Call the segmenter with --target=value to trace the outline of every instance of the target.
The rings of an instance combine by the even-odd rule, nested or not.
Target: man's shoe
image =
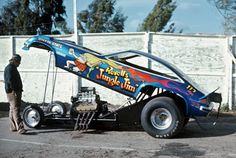
[[[28,131],[24,129],[21,129],[17,131],[19,132],[17,133],[22,134],[24,134]]]
[[[11,132],[16,132],[18,130],[14,129],[10,129]]]

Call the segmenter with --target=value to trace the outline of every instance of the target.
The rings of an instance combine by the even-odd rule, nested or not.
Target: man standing
[[[8,101],[10,105],[9,117],[10,121],[10,130],[14,132],[15,131],[17,131],[19,134],[23,134],[27,132],[26,131],[24,128],[23,122],[20,116],[20,112],[21,100],[22,95],[23,87],[20,75],[17,69],[21,62],[21,56],[17,54],[14,54],[12,58],[9,60],[9,64],[5,67],[4,73],[5,89],[7,96]]]

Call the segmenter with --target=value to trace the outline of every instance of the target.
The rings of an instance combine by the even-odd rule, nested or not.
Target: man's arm
[[[4,76],[5,88],[7,93],[11,93],[13,90],[12,81],[13,83],[13,69],[10,67],[9,67],[5,69]]]

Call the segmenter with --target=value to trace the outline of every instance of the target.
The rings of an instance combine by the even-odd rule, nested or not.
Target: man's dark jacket
[[[13,91],[17,92],[21,92],[23,91],[23,87],[20,75],[18,71],[16,66],[14,64],[10,63],[5,67],[4,73],[5,89],[6,93],[11,93]]]

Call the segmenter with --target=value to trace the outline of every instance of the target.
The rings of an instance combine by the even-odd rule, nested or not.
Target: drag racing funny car
[[[74,129],[77,130],[97,129],[98,128],[115,130],[123,127],[136,126],[140,126],[150,135],[157,138],[168,138],[176,136],[188,122],[190,118],[197,116],[207,116],[210,111],[212,111],[213,106],[212,102],[221,104],[221,94],[213,92],[208,93],[201,89],[200,86],[175,66],[172,64],[156,56],[143,52],[135,50],[131,50],[113,53],[105,55],[78,45],[71,41],[59,40],[48,36],[38,35],[32,37],[25,42],[23,49],[28,50],[33,47],[46,50],[53,54],[55,61],[55,66],[110,89],[132,98],[123,106],[121,106],[114,110],[110,110],[109,106],[113,104],[103,100],[101,100],[94,87],[82,87],[76,96],[71,96],[71,105],[69,109],[64,107],[63,103],[56,101],[48,104],[46,109],[39,106],[30,105],[24,109],[23,118],[26,125],[32,128],[39,127],[46,119],[68,119],[74,121]],[[150,64],[142,64],[145,61]]]

